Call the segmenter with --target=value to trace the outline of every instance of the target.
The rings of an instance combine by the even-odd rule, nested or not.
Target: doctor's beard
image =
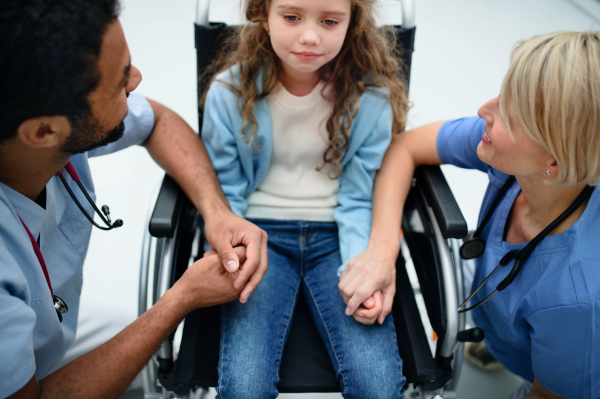
[[[69,121],[71,126],[71,133],[61,148],[61,151],[69,156],[89,151],[106,145],[114,142],[122,138],[125,128],[124,119],[114,128],[107,130],[103,129],[95,117],[88,113],[87,115],[79,117],[69,117]]]

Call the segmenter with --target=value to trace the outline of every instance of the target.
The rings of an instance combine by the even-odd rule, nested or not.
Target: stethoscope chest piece
[[[68,311],[68,307],[66,303],[59,297],[55,295],[54,294],[53,299],[54,306],[60,322],[62,322],[62,314],[67,313]]]
[[[472,259],[481,256],[484,252],[486,244],[485,240],[480,237],[470,237],[466,238],[461,246],[459,251],[461,258],[466,259]]]

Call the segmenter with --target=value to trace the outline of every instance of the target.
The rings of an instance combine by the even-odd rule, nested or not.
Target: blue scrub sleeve
[[[36,368],[33,340],[33,332],[36,321],[34,310],[24,301],[27,296],[28,285],[19,265],[8,251],[5,241],[0,238],[0,359],[0,397],[7,397],[21,389],[34,375]]]
[[[490,167],[479,159],[477,155],[477,147],[485,130],[485,121],[478,117],[469,117],[450,121],[443,124],[438,132],[437,141],[436,143],[438,154],[444,164],[450,164],[462,168],[479,170],[486,173]]]
[[[122,138],[114,142],[107,145],[88,152],[89,157],[101,156],[116,152],[131,146],[142,144],[150,135],[154,127],[155,120],[153,111],[148,101],[143,95],[131,92],[127,100],[128,108],[128,114],[124,120],[125,130]]]
[[[569,398],[595,399],[600,398],[600,300],[590,303],[546,309],[534,313],[527,319],[531,326],[531,352],[533,373],[542,386],[551,392],[562,397]]]

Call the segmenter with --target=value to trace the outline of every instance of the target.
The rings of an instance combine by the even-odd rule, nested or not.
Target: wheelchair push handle
[[[406,29],[410,29],[415,27],[415,9],[414,0],[400,0],[402,9],[402,27]]]
[[[209,12],[210,0],[197,0],[196,23],[198,25],[204,26],[208,26],[209,24]]]
[[[415,11],[414,0],[397,0],[401,2],[402,14],[402,27],[408,29],[415,27]],[[197,0],[196,19],[196,25],[207,26],[209,25],[209,18],[210,0]]]

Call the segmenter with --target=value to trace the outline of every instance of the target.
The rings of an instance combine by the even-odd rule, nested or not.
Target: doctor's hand
[[[267,270],[268,259],[267,250],[267,233],[252,223],[236,215],[232,211],[228,211],[223,214],[214,215],[205,218],[205,230],[208,241],[216,252],[226,270],[234,276],[233,285],[236,289],[244,286],[240,296],[240,302],[245,303],[262,279]],[[233,247],[240,245],[246,246],[246,260],[242,268]]]
[[[201,307],[206,307],[231,301],[238,298],[244,287],[235,288],[233,283],[235,278],[234,274],[228,272],[223,266],[220,259],[217,255],[211,255],[202,258],[189,267],[172,288],[179,294],[180,301],[189,308],[188,312]],[[246,260],[246,249],[243,247],[236,247],[233,252],[242,266]]]
[[[384,252],[370,245],[366,250],[353,258],[341,275],[338,287],[341,295],[347,306],[345,315],[353,315],[357,321],[363,322],[360,313],[364,312],[368,319],[373,318],[373,311],[368,311],[359,307],[370,298],[375,302],[375,310],[379,305],[376,295],[377,291],[381,291],[381,311],[376,317],[377,323],[382,324],[387,316],[391,311],[393,300],[396,290],[396,271],[395,264],[398,251],[387,248]],[[363,306],[368,309],[369,302]]]

